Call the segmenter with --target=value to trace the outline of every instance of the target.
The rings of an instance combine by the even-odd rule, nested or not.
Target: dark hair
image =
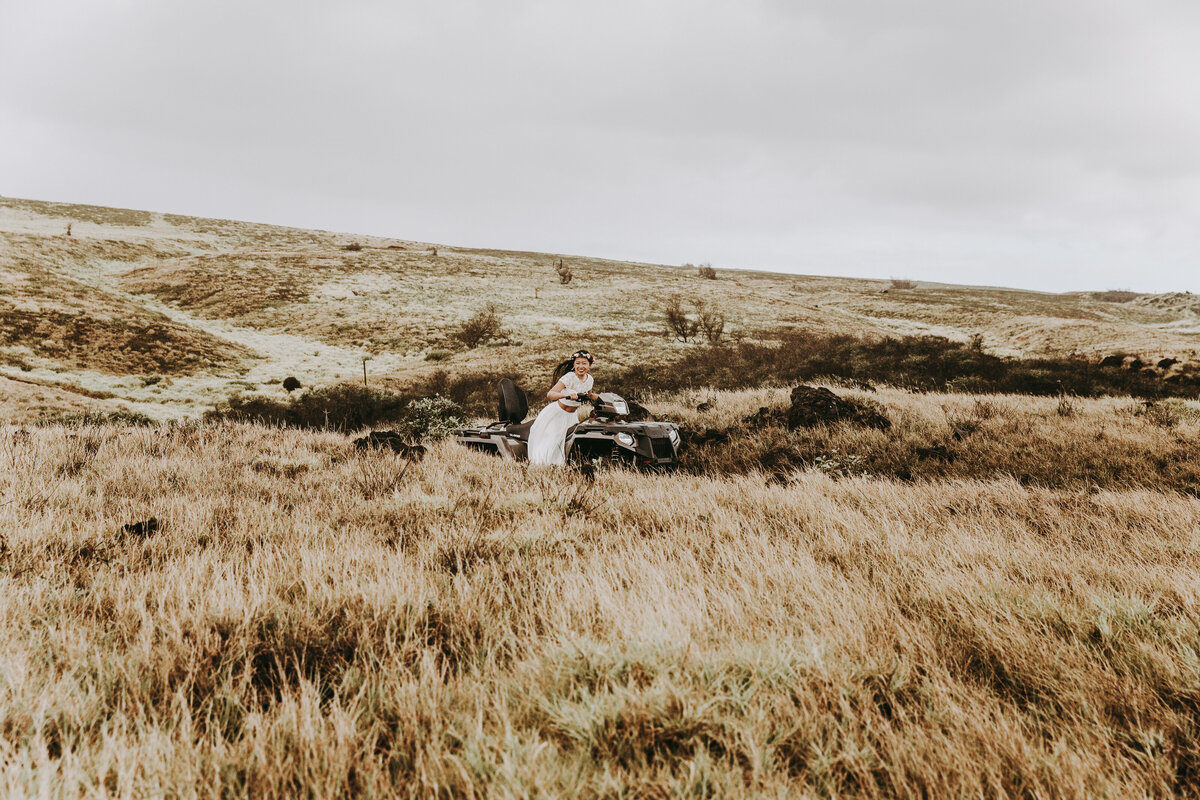
[[[577,350],[569,357],[555,367],[553,375],[553,382],[557,383],[564,375],[573,370],[575,360],[579,357],[584,357],[588,359],[589,364],[594,362],[594,357],[585,349],[582,348]]]

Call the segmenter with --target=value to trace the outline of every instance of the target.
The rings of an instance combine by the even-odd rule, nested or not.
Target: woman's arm
[[[561,380],[556,383],[546,395],[547,399],[554,400],[556,401],[568,397],[568,393],[564,391],[564,384]]]

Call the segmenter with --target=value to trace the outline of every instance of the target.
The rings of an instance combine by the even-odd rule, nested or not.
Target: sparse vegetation
[[[573,272],[569,266],[560,258],[556,267],[556,273],[561,284],[564,285],[569,284],[574,277]]]
[[[1113,303],[1126,303],[1135,300],[1142,295],[1139,293],[1128,290],[1110,290],[1093,294],[1094,298],[1102,302]]]
[[[978,394],[1011,393],[1038,395],[1072,394],[1083,397],[1122,395],[1150,398],[1172,396],[1194,397],[1200,390],[1200,373],[1190,373],[1172,381],[1141,371],[1107,369],[1097,362],[1080,358],[1009,359],[978,350],[968,344],[931,336],[875,339],[834,335],[821,335],[799,330],[782,330],[771,334],[778,344],[743,343],[737,347],[711,349],[702,360],[686,356],[670,362],[637,364],[612,377],[613,383],[633,391],[672,391],[689,386],[708,386],[727,389],[800,383],[825,377],[884,382],[901,387],[924,390],[948,390]],[[677,304],[666,307],[689,325],[696,325]]]
[[[715,269],[708,263],[702,263],[697,267],[699,277],[705,279],[714,280],[718,277]]]
[[[891,289],[902,290],[909,290],[917,288],[917,282],[909,279],[891,278],[889,284]]]

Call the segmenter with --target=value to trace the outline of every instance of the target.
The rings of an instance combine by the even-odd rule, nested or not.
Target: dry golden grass
[[[727,478],[601,472],[593,484],[574,473],[511,464],[443,443],[414,466],[389,453],[357,454],[346,437],[246,426],[0,430],[0,773],[6,795],[237,797],[437,796],[726,797],[1195,797],[1200,772],[1200,500],[1152,489],[1056,491],[1023,486],[1011,478],[904,482],[799,472],[775,486],[758,474]],[[954,398],[885,393],[891,413],[934,420]],[[1046,424],[1083,425],[1124,411],[1098,400]],[[718,417],[770,402],[769,393],[717,395]],[[163,525],[151,535],[124,532],[121,526],[153,516]],[[694,397],[660,399],[681,416]]]

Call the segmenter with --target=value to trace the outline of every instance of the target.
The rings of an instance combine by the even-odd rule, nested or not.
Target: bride
[[[587,350],[578,350],[555,370],[556,382],[545,397],[553,401],[539,413],[530,430],[528,448],[529,462],[535,464],[565,465],[564,447],[567,431],[578,422],[577,413],[582,401],[597,397],[592,391],[593,377],[589,374],[594,358]]]

